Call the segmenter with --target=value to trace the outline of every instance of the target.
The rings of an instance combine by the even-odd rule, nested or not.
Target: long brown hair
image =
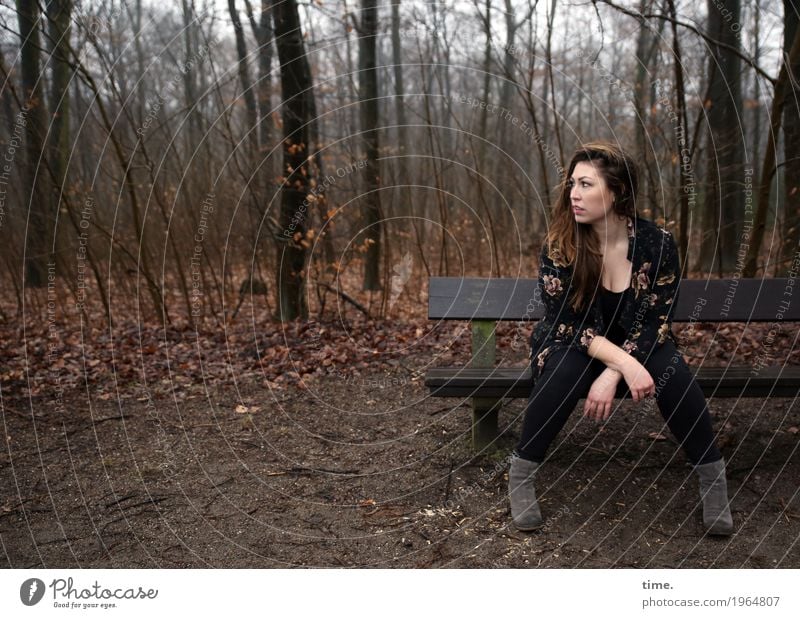
[[[573,264],[571,306],[579,312],[590,303],[601,275],[602,255],[599,249],[599,240],[589,224],[576,222],[571,206],[570,193],[570,180],[577,162],[592,162],[615,196],[612,212],[620,216],[636,217],[635,201],[638,188],[638,168],[634,160],[617,145],[610,142],[591,142],[580,146],[573,155],[552,208],[552,221],[547,234],[547,242],[551,252],[556,249],[564,259],[567,265]]]

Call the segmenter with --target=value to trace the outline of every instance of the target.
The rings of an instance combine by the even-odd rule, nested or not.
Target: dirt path
[[[399,368],[395,373],[348,381],[331,375],[309,382],[309,388],[274,395],[262,385],[246,384],[205,394],[199,388],[175,401],[169,396],[150,400],[141,389],[120,400],[93,400],[90,411],[85,391],[64,393],[64,419],[53,401],[16,399],[3,392],[2,410],[5,450],[0,453],[0,543],[8,567],[415,567],[800,567],[799,435],[787,429],[798,424],[798,410],[787,399],[710,401],[728,466],[736,535],[726,540],[702,538],[696,478],[671,439],[653,439],[661,427],[660,414],[626,401],[602,431],[575,412],[542,468],[537,487],[547,524],[538,535],[510,531],[504,460],[518,433],[524,401],[510,401],[501,412],[501,425],[507,429],[496,452],[473,458],[469,450],[469,408],[455,400],[430,399],[420,381]]]

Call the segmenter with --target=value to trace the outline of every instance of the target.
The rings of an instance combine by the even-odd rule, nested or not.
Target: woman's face
[[[576,164],[569,182],[570,192],[570,206],[577,222],[590,224],[604,220],[606,216],[612,209],[614,198],[614,193],[608,186],[603,176],[591,162],[581,161]]]

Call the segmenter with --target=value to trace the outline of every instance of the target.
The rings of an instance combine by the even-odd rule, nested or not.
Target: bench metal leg
[[[473,416],[472,433],[472,444],[473,450],[477,452],[486,448],[490,443],[496,439],[498,432],[498,413],[502,404],[502,399],[487,398],[481,397],[472,397]]]

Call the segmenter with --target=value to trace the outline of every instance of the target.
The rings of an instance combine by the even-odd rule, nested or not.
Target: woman
[[[589,143],[578,149],[572,158],[554,210],[552,222],[541,252],[539,287],[546,314],[531,334],[531,365],[535,383],[526,409],[521,438],[510,460],[509,491],[513,523],[520,530],[533,530],[543,524],[533,480],[548,448],[581,397],[586,399],[583,416],[599,421],[609,419],[615,395],[622,396],[627,388],[635,402],[653,395],[668,426],[685,451],[699,476],[704,526],[709,534],[730,535],[734,529],[728,502],[724,460],[715,443],[709,412],[703,394],[677,348],[671,329],[672,310],[676,303],[681,271],[673,235],[636,215],[635,204],[638,182],[636,163],[625,153],[610,143]]]

